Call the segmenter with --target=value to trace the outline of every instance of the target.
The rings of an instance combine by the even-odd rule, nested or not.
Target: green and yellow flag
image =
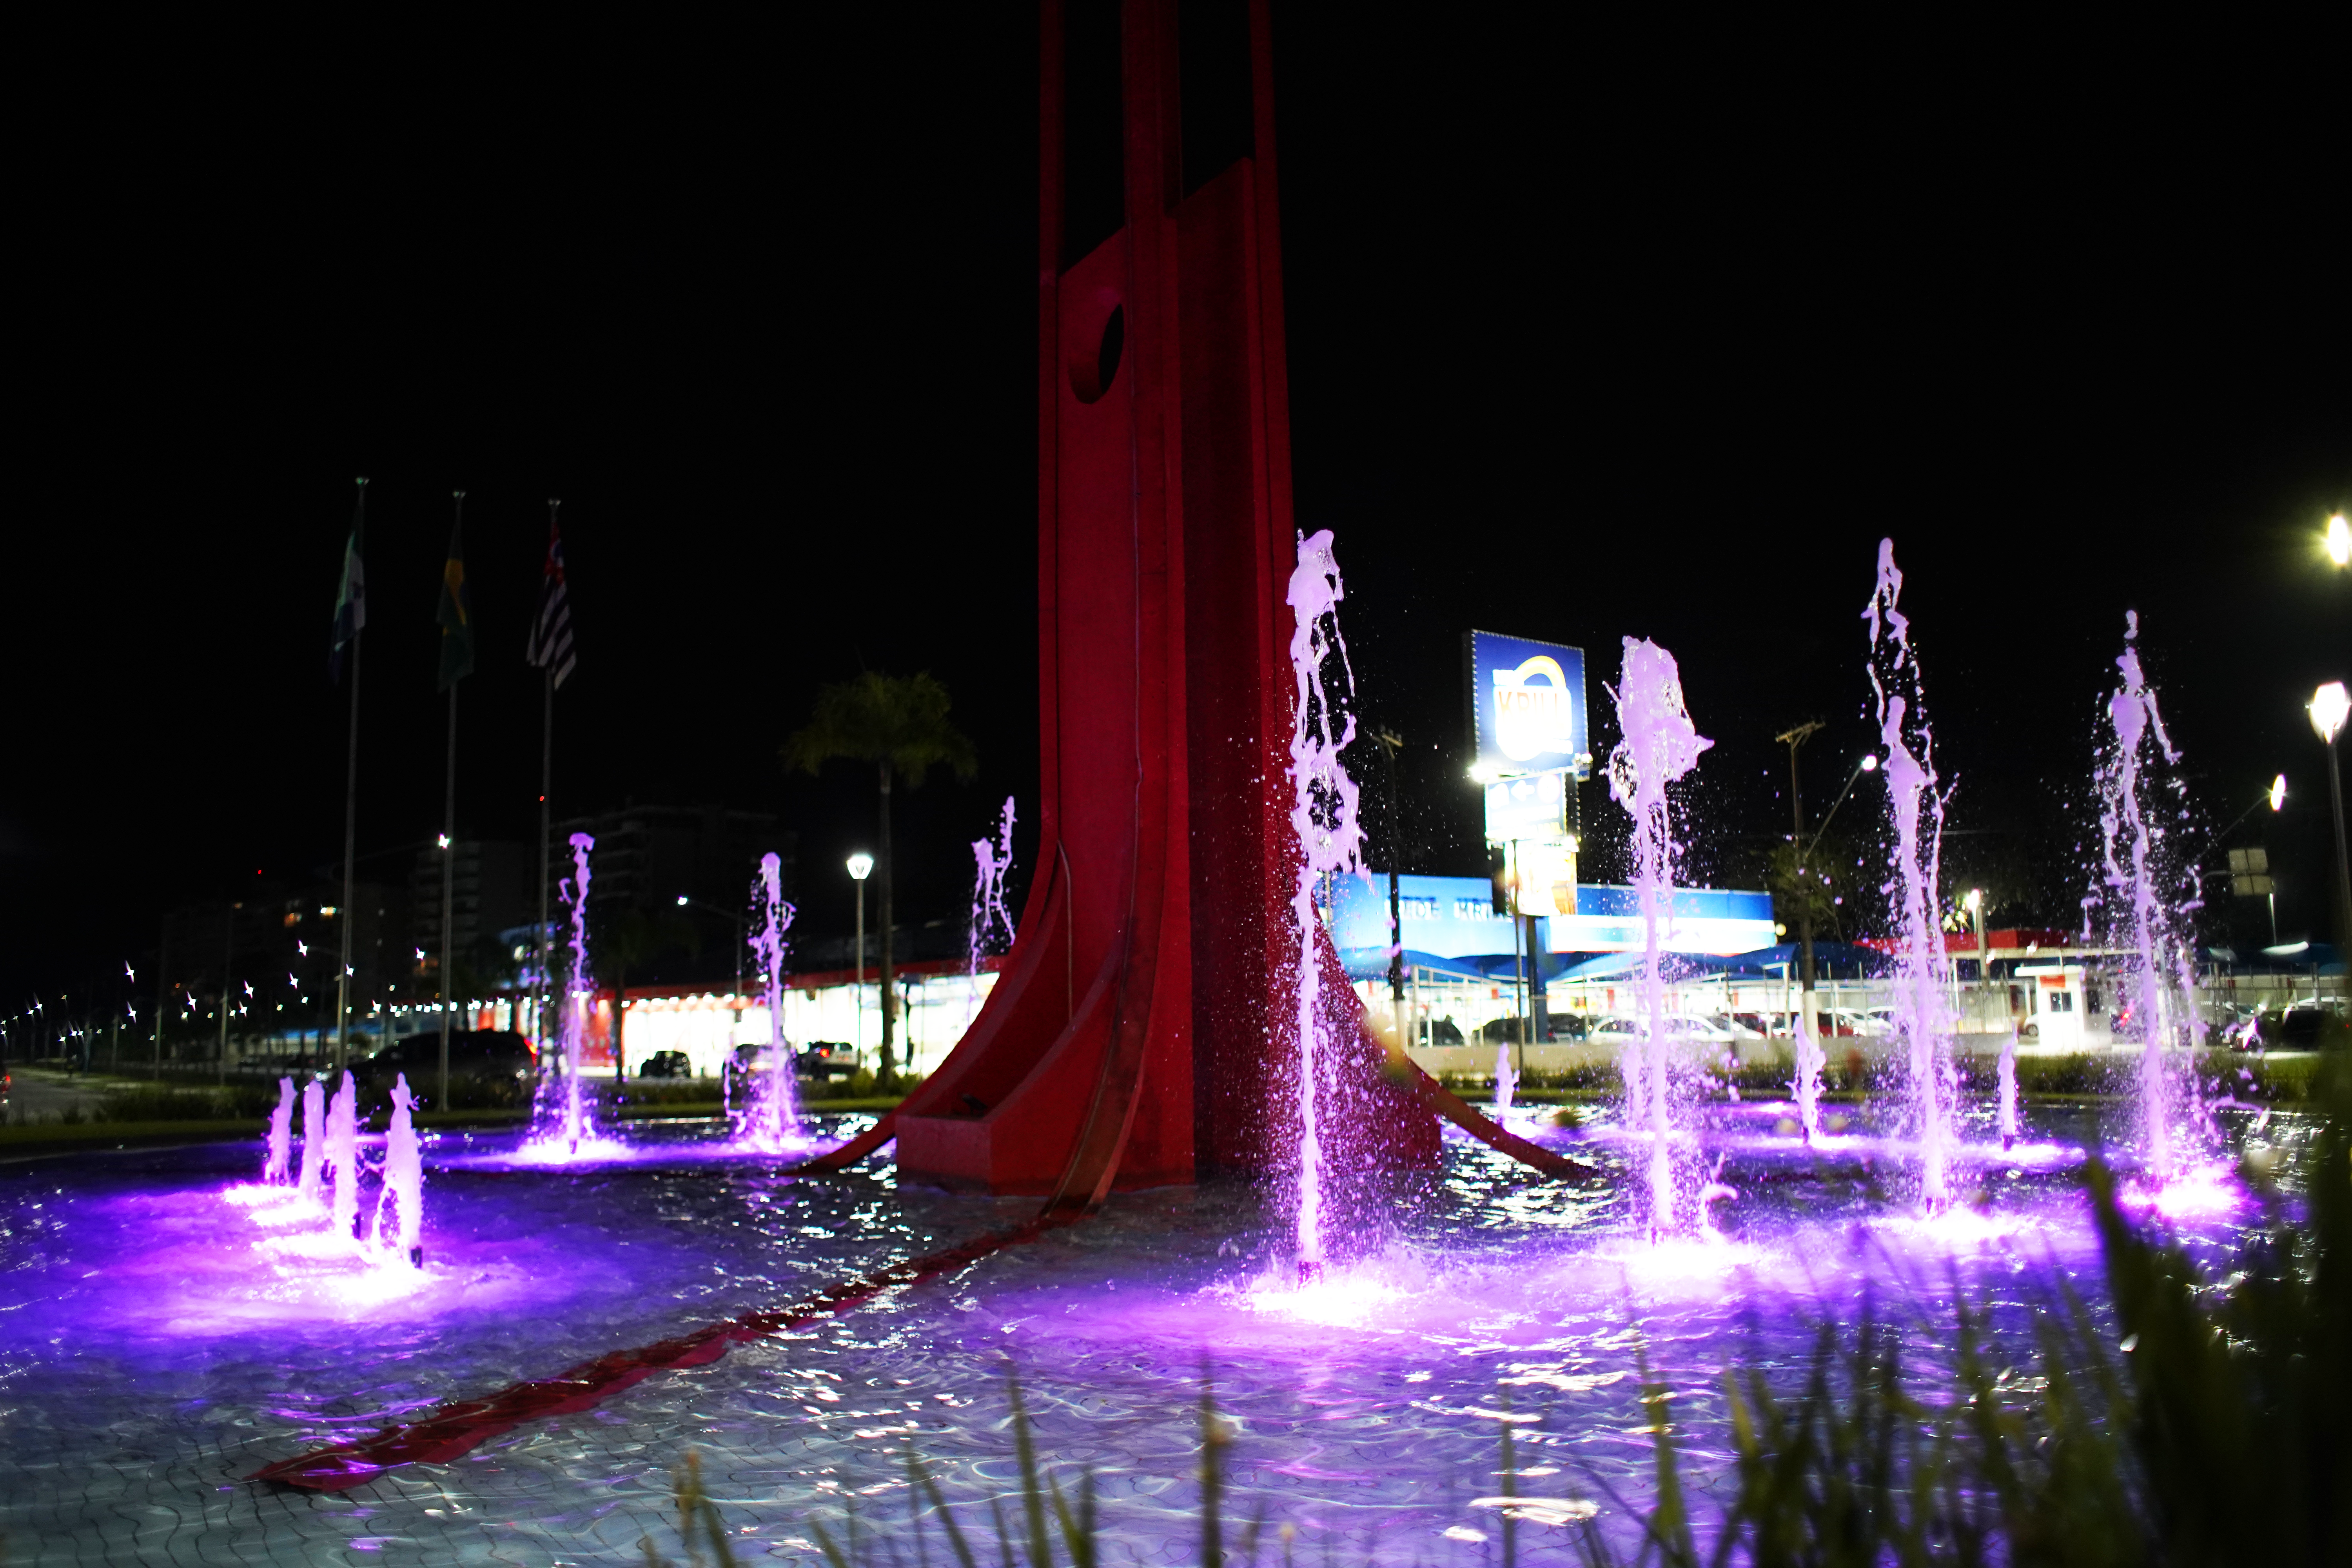
[[[466,584],[462,544],[462,506],[464,491],[454,492],[457,511],[435,619],[442,629],[438,689],[446,690],[474,671],[475,635],[470,615],[470,597]]]

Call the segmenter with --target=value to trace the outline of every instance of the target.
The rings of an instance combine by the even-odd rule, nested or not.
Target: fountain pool
[[[26,1163],[0,1171],[0,1317],[12,1330],[0,1352],[0,1532],[31,1560],[184,1561],[202,1530],[208,1556],[363,1562],[629,1561],[665,1511],[668,1469],[692,1447],[746,1560],[815,1559],[808,1517],[904,1531],[903,1445],[913,1441],[971,1523],[1014,1481],[1004,1371],[1020,1372],[1044,1452],[1064,1482],[1092,1466],[1116,1558],[1178,1562],[1193,1552],[1197,1397],[1204,1363],[1232,1420],[1230,1519],[1259,1510],[1347,1562],[1476,1561],[1503,1397],[1516,1414],[1522,1494],[1593,1497],[1582,1463],[1639,1496],[1651,1463],[1634,1391],[1637,1350],[1669,1384],[1699,1484],[1722,1468],[1720,1373],[1734,1365],[1795,1369],[1822,1314],[1850,1318],[1867,1289],[1926,1362],[1945,1340],[1953,1285],[1995,1309],[1997,1335],[2021,1363],[2031,1354],[2026,1311],[2063,1279],[2097,1300],[2099,1260],[2074,1176],[2080,1150],[2129,1135],[2126,1111],[2028,1110],[2019,1147],[2003,1155],[1990,1105],[1963,1115],[1951,1171],[1961,1202],[1935,1221],[1907,1218],[1874,1188],[1910,1156],[1860,1118],[1807,1154],[1786,1106],[1748,1102],[1697,1118],[1693,1149],[1738,1196],[1712,1208],[1725,1238],[1649,1247],[1639,1181],[1580,1190],[1449,1133],[1438,1169],[1391,1175],[1379,1235],[1300,1286],[1289,1208],[1245,1187],[1160,1190],[1115,1198],[1098,1217],[816,1326],[649,1380],[589,1410],[517,1427],[451,1464],[399,1468],[340,1495],[246,1485],[258,1465],[614,1350],[796,1298],[852,1274],[1027,1219],[1034,1205],[900,1188],[888,1163],[823,1178],[785,1176],[782,1162],[715,1157],[721,1122],[650,1126],[632,1163],[570,1171],[500,1170],[514,1136],[427,1135],[426,1266],[398,1297],[345,1296],[266,1266],[245,1207],[228,1200],[257,1163],[246,1144]],[[1643,1157],[1605,1117],[1532,1135],[1622,1175]],[[2228,1245],[2251,1211],[2225,1181],[2172,1221],[2201,1247]],[[2226,1128],[2239,1144],[2294,1143],[2306,1124],[2279,1116]],[[1570,1552],[1569,1531],[1521,1524],[1521,1550]],[[836,1138],[866,1125],[853,1116],[817,1119]]]

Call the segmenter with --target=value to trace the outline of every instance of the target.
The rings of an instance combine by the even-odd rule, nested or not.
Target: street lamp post
[[[859,851],[847,858],[846,868],[856,885],[856,977],[854,989],[853,1026],[853,1052],[862,1051],[862,1015],[865,933],[863,890],[875,864],[873,856]]]
[[[2326,747],[2337,866],[2336,880],[2336,939],[2340,954],[2352,950],[2352,865],[2347,865],[2346,820],[2337,754],[2337,740],[2352,710],[2352,695],[2341,680],[2318,686],[2306,710],[2313,727]]]
[[[1971,889],[1967,897],[1967,906],[1970,912],[1975,930],[1979,960],[1978,981],[1979,997],[1990,995],[1989,950],[1985,919],[1983,889]],[[1980,1022],[1982,1015],[1980,1007],[1977,1013]]]
[[[1879,763],[1875,752],[1865,752],[1857,762],[1838,796],[1808,841],[1805,835],[1797,749],[1824,725],[1814,720],[1775,737],[1776,742],[1790,745],[1791,763],[1791,794],[1794,833],[1791,841],[1797,850],[1795,871],[1801,879],[1807,875],[1811,858],[1835,813],[1863,774],[1874,771]],[[1808,887],[1799,907],[1801,958],[1801,988],[1803,1026],[1809,1030],[1815,1025],[1815,968],[1811,915],[1811,890]]]
[[[1801,960],[1800,995],[1800,1028],[1793,1032],[1801,1036],[1811,1032],[1815,1019],[1815,973],[1811,934],[1810,887],[1803,888],[1798,909]],[[1790,752],[1793,834],[1791,841],[1798,852],[1796,873],[1801,879],[1804,874],[1804,829],[1798,752],[1802,743],[1825,726],[1819,721],[1810,721],[1775,737],[1775,741],[1788,745]]]

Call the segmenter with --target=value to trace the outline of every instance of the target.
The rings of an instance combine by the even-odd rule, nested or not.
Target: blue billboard
[[[1580,774],[1590,767],[1590,747],[1583,652],[1576,647],[1474,630],[1464,635],[1475,765],[1489,775],[1515,774],[1573,768]]]

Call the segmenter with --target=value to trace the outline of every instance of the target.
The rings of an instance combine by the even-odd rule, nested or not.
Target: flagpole
[[[343,891],[340,914],[341,937],[337,1009],[338,1025],[336,1067],[339,1072],[347,1065],[355,869],[356,772],[359,735],[360,662],[362,629],[355,629],[352,640],[352,679],[347,751],[347,775]],[[356,479],[359,515],[363,522],[366,477]]]
[[[449,1097],[449,1046],[452,1007],[454,1004],[452,960],[453,943],[454,862],[456,850],[455,795],[457,766],[458,679],[450,679],[445,795],[444,868],[441,912],[440,1022],[438,1103],[446,1109]],[[453,491],[458,521],[461,526],[464,490]]]
[[[538,935],[540,974],[540,1004],[535,1026],[543,1057],[547,1040],[546,1020],[553,994],[548,913],[550,864],[553,668],[551,665],[543,670],[542,763],[539,830]]]
[[[542,736],[542,760],[539,832],[538,921],[541,996],[537,1026],[544,1071],[548,1034],[545,1019],[553,1004],[554,989],[552,978],[548,905],[551,871],[551,756],[552,701],[556,665],[542,645],[549,630],[534,619],[533,649],[543,658]],[[551,538],[554,534],[561,500],[550,498]]]

